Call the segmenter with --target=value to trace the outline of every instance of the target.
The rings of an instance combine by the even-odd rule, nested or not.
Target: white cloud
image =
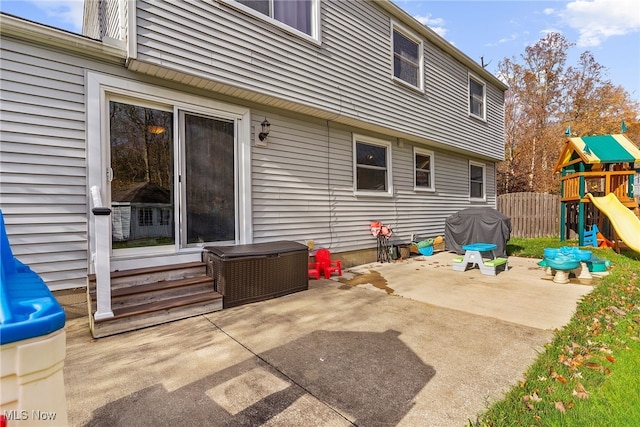
[[[547,8],[543,10],[543,13],[546,15],[553,15],[555,12],[556,11],[552,8]]]
[[[511,36],[503,38],[499,40],[498,39],[498,44],[506,43],[512,41],[516,40],[518,38],[518,34],[516,33],[512,33]]]
[[[430,15],[425,16],[414,16],[414,18],[424,25],[427,26],[435,32],[442,37],[444,37],[448,30],[444,27],[445,23],[444,19],[440,18],[434,18]]]
[[[598,46],[609,37],[618,36],[640,31],[640,2],[636,0],[575,0],[567,4],[567,7],[559,14],[567,24],[578,31],[580,35],[577,44],[584,47],[593,46]]]
[[[74,29],[78,32],[82,30],[84,0],[28,0],[49,17],[56,19],[62,22],[68,23],[72,25]]]

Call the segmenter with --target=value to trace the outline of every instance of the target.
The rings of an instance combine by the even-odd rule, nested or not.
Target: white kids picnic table
[[[466,271],[469,266],[473,267],[477,265],[482,274],[496,276],[496,267],[504,266],[504,271],[508,271],[508,260],[505,258],[500,258],[495,256],[495,249],[497,249],[497,245],[490,243],[473,243],[462,246],[462,248],[465,252],[464,257],[460,257],[454,258],[452,267],[456,271]]]

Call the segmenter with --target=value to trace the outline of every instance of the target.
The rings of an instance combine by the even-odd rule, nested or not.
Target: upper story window
[[[470,199],[481,200],[485,200],[485,184],[486,180],[485,173],[485,165],[481,163],[470,161],[469,164],[469,192]]]
[[[319,0],[235,0],[239,3],[247,7],[312,37],[317,39],[317,29],[315,23],[317,14],[316,11],[319,4]]]
[[[434,156],[433,152],[416,148],[414,146],[415,178],[414,185],[416,190],[434,190]]]
[[[390,160],[391,144],[387,142],[356,135],[354,135],[354,174],[355,178],[354,189],[357,193],[369,193],[379,195],[392,195],[391,176],[391,165]]]
[[[394,24],[392,30],[393,66],[393,77],[422,91],[423,85],[422,71],[423,69],[423,49],[421,40],[403,28]]]
[[[469,111],[471,115],[479,118],[485,121],[486,89],[485,83],[478,79],[473,76],[469,75]]]

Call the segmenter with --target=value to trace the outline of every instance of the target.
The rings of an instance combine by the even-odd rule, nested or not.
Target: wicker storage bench
[[[223,309],[249,303],[273,298],[308,289],[308,247],[302,244],[289,241],[278,241],[274,242],[229,246],[208,246],[204,248],[203,259],[206,264],[207,274],[213,278],[216,291],[223,295]]]

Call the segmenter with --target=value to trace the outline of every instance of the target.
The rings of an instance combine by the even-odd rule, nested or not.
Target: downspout
[[[126,67],[128,68],[131,60],[137,59],[137,38],[136,15],[136,1],[121,0],[120,5],[120,16],[122,20],[121,24],[125,27],[122,31],[123,40],[127,43],[127,50]],[[126,17],[122,16],[126,13]]]

